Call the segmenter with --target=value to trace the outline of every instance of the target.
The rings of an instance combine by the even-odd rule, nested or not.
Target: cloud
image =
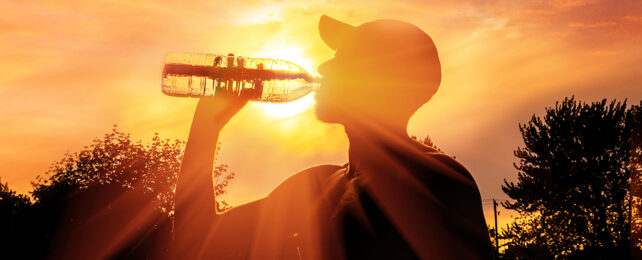
[[[615,22],[606,22],[592,23],[588,24],[586,23],[572,22],[568,24],[569,27],[574,28],[598,28],[615,26],[618,24]]]

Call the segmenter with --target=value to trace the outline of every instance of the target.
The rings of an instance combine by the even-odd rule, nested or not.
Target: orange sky
[[[433,37],[439,51],[443,69],[441,90],[411,120],[408,133],[422,137],[429,134],[438,147],[455,156],[469,169],[477,181],[484,199],[506,199],[499,186],[504,178],[515,179],[513,150],[522,143],[517,125],[566,96],[575,95],[579,100],[593,101],[603,98],[627,99],[634,104],[640,101],[642,93],[642,1],[511,1],[369,1],[186,1],[113,1],[4,1],[0,6],[3,14],[0,20],[0,119],[4,122],[0,128],[0,177],[18,192],[29,192],[31,180],[67,151],[76,151],[110,130],[113,124],[143,140],[150,140],[155,131],[167,138],[186,139],[196,100],[164,96],[159,90],[163,55],[170,51],[187,51],[278,58],[294,61],[314,73],[319,64],[332,57],[332,51],[322,43],[317,31],[318,18],[323,13],[355,25],[375,19],[386,18],[406,20],[417,25]],[[249,104],[223,129],[221,158],[237,175],[223,199],[234,205],[262,197],[288,176],[306,167],[322,163],[343,164],[347,158],[347,140],[340,126],[320,123],[313,117],[311,96],[292,104]],[[492,205],[485,204],[486,216],[491,217]]]

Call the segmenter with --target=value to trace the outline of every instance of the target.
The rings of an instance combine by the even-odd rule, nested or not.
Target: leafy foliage
[[[502,233],[502,237],[513,237],[512,244],[526,247],[536,245],[544,248],[553,255],[571,255],[593,248],[621,248],[627,246],[630,238],[629,213],[630,180],[631,122],[632,117],[639,119],[640,114],[631,113],[640,106],[628,110],[625,102],[613,101],[607,104],[606,99],[590,104],[579,102],[572,98],[566,98],[560,103],[556,103],[555,107],[546,109],[546,114],[541,118],[534,115],[528,123],[519,126],[526,147],[518,147],[514,154],[520,161],[514,166],[518,170],[517,183],[505,181],[501,188],[513,201],[502,202],[503,207],[517,211],[522,215]]]
[[[153,195],[153,199],[161,211],[170,213],[173,208],[174,189],[184,150],[185,142],[177,140],[161,139],[156,132],[150,144],[144,144],[140,141],[132,141],[130,134],[119,131],[115,125],[111,132],[106,134],[101,138],[94,139],[92,144],[78,152],[66,154],[61,160],[54,162],[46,174],[38,176],[36,181],[32,183],[34,187],[32,194],[37,203],[44,203],[51,199],[60,199],[56,194],[64,193],[74,190],[103,185],[117,185],[124,191],[138,188],[143,194]],[[223,195],[230,180],[234,178],[234,173],[228,173],[228,165],[222,164],[215,167],[214,176],[216,182],[216,195]]]
[[[8,183],[2,183],[0,178],[0,225],[10,230],[13,230],[17,228],[17,224],[26,214],[31,205],[29,198],[25,195],[16,193],[15,191],[9,188]]]
[[[435,149],[438,151],[444,152],[442,150],[435,145],[429,135],[425,135],[427,136],[422,140],[418,140],[418,139],[416,136],[412,135],[411,138],[412,139],[421,143],[425,145]]]
[[[7,241],[1,245],[20,258],[37,258],[52,257],[50,252],[63,251],[58,258],[67,258],[69,251],[76,256],[88,256],[102,248],[107,248],[106,243],[119,242],[109,254],[101,257],[159,258],[153,254],[164,254],[159,248],[171,238],[171,220],[173,212],[174,188],[182,159],[185,141],[162,139],[156,133],[149,144],[132,140],[131,136],[115,127],[101,138],[94,139],[92,143],[76,153],[67,153],[61,160],[54,162],[46,173],[37,177],[32,183],[34,189],[32,193],[33,203],[24,195],[17,195],[5,185],[0,185],[2,225],[11,229],[2,236]],[[213,175],[216,180],[215,195],[223,195],[229,182],[234,178],[234,173],[229,173],[227,165],[221,164],[214,167]],[[225,202],[220,202],[219,207],[230,208]],[[133,222],[140,223],[131,228],[125,228]]]
[[[637,249],[632,251],[635,259],[642,259],[642,102],[641,100],[640,105],[632,107],[630,113],[629,122],[631,129],[631,194],[632,198],[631,203],[631,232],[632,246]]]

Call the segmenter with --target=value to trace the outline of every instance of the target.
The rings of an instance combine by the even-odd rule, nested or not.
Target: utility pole
[[[493,199],[494,215],[495,233],[494,231],[495,239],[495,251],[496,259],[499,259],[499,255],[498,238],[498,233],[497,216],[497,205],[498,205],[495,199]]]

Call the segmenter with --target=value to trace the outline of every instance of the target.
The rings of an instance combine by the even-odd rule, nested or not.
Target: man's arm
[[[215,97],[201,98],[198,103],[191,127],[180,170],[176,187],[174,225],[175,253],[188,258],[196,258],[203,253],[202,249],[208,239],[209,233],[217,218],[214,184],[212,175],[219,134],[223,127],[235,113],[239,111],[248,100],[243,97],[239,97],[232,93],[220,92]]]

